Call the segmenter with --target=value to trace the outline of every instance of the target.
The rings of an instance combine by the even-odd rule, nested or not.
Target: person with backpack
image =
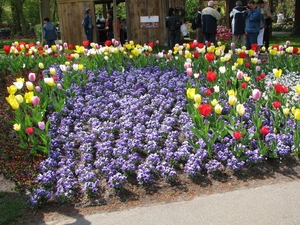
[[[169,31],[170,43],[172,50],[175,45],[180,43],[181,33],[180,26],[181,28],[182,23],[178,16],[174,14],[176,13],[175,12],[174,8],[170,7],[168,11],[168,15],[166,18],[166,27],[167,27]]]
[[[194,20],[195,24],[195,28],[197,32],[197,39],[198,43],[202,43],[204,42],[204,38],[202,30],[202,14],[201,14],[203,7],[204,6],[200,5],[198,6],[198,10]]]
[[[240,40],[241,46],[245,46],[246,41],[245,34],[245,20],[244,15],[246,8],[245,6],[242,6],[242,2],[240,1],[236,1],[236,7],[234,7],[230,13],[230,18],[232,18],[232,24],[231,22],[232,28],[232,43],[234,43],[236,47],[238,40]]]
[[[86,14],[82,23],[86,37],[86,38],[89,42],[89,47],[87,48],[91,48],[90,44],[93,42],[93,30],[94,26],[92,22],[92,10],[89,8],[86,9]]]

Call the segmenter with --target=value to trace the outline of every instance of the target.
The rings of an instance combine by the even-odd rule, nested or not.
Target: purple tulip
[[[44,130],[45,129],[45,125],[44,121],[40,121],[39,123],[38,121],[38,127],[40,130]]]

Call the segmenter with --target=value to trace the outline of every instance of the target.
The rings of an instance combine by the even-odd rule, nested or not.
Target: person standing
[[[204,38],[202,30],[202,11],[203,7],[204,6],[200,5],[199,4],[197,14],[195,18],[196,29],[197,33],[197,39],[198,43],[202,43],[204,42]]]
[[[89,42],[89,48],[91,48],[90,44],[93,42],[93,30],[94,26],[92,22],[92,10],[89,8],[86,9],[86,14],[83,21],[83,25],[86,37],[86,38]]]
[[[236,7],[234,7],[230,13],[230,17],[232,18],[232,43],[237,44],[238,40],[240,40],[241,46],[245,46],[246,41],[245,34],[245,20],[244,18],[245,6],[242,6],[242,2],[240,1],[236,1]]]
[[[43,28],[43,38],[45,39],[48,46],[48,47],[52,47],[50,46],[55,45],[55,40],[57,40],[57,34],[56,27],[51,23],[49,18],[47,17],[46,16],[43,20],[44,23]]]
[[[170,41],[170,46],[173,50],[173,48],[175,45],[180,43],[181,32],[180,28],[182,24],[181,20],[179,18],[174,12],[175,12],[174,8],[170,7],[168,11],[168,15],[166,18],[166,27],[167,27],[169,31]]]
[[[214,1],[209,1],[208,3],[208,7],[204,8],[202,11],[202,29],[204,37],[204,42],[210,42],[216,44],[217,23],[217,21],[221,19],[221,14],[215,9],[214,8]]]
[[[260,10],[264,17],[265,22],[265,26],[263,40],[264,44],[267,50],[269,47],[270,32],[270,28],[272,21],[272,15],[270,10],[270,6],[262,0],[258,0],[258,5],[260,8]]]
[[[113,23],[113,10],[111,9],[107,11],[107,18],[106,22],[105,27],[106,32],[107,40],[112,40],[114,38],[120,40],[120,21],[121,20],[117,19],[117,36],[116,38],[114,34]]]
[[[248,8],[246,8],[246,12],[244,15],[246,19],[245,31],[246,33],[246,47],[249,51],[250,48],[251,50],[252,44],[257,44],[257,39],[260,29],[261,14],[260,10],[257,6],[254,0],[250,0],[248,3]]]

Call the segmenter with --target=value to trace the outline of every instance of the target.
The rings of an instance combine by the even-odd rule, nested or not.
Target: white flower
[[[221,66],[219,69],[219,72],[223,74],[226,72],[226,67],[225,66]]]
[[[14,82],[13,81],[14,87],[15,85],[18,90],[22,89],[23,85],[23,82],[17,81],[19,82]]]
[[[220,89],[218,85],[216,85],[212,88],[214,88],[214,92],[219,93]]]

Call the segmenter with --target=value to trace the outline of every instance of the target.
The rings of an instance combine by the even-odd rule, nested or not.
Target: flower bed
[[[299,127],[300,113],[299,98],[300,88],[298,74],[292,71],[299,71],[299,57],[292,57],[299,54],[299,49],[288,46],[288,42],[283,46],[272,46],[268,51],[268,58],[260,59],[258,51],[239,49],[225,53],[224,46],[206,46],[195,41],[175,48],[172,52],[160,52],[152,43],[142,46],[129,43],[121,47],[113,47],[107,41],[106,46],[94,45],[90,51],[79,45],[74,49],[66,44],[45,48],[33,45],[5,47],[8,56],[4,62],[10,70],[18,70],[10,60],[16,55],[26,67],[34,68],[35,73],[31,72],[26,79],[16,79],[8,89],[9,95],[6,99],[15,111],[14,128],[20,140],[20,147],[34,155],[43,154],[48,156],[40,165],[40,172],[31,190],[31,204],[38,205],[51,199],[63,202],[70,201],[80,195],[87,197],[104,194],[106,190],[113,189],[117,194],[122,192],[129,179],[135,179],[139,185],[150,185],[160,178],[170,183],[176,181],[178,172],[183,172],[193,180],[201,175],[227,169],[234,170],[273,158],[279,158],[291,154],[299,155]]]

